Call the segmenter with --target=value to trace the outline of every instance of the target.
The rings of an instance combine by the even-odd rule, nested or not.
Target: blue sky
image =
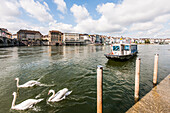
[[[48,30],[58,30],[64,32],[72,32],[94,34],[100,34],[110,36],[120,36],[136,38],[141,38],[145,37],[152,38],[170,38],[170,8],[168,5],[170,2],[169,0],[148,0],[144,1],[140,0],[0,0],[1,4],[0,5],[0,16],[4,18],[0,18],[0,27],[7,28],[10,32],[15,33],[20,29],[24,29],[37,30],[44,34],[48,34]]]

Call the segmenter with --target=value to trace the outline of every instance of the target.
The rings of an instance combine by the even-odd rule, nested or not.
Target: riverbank
[[[169,107],[170,103],[170,74],[164,79],[148,93],[139,101],[126,112],[127,113],[140,113],[138,112],[145,113],[168,113],[170,110],[170,105]]]

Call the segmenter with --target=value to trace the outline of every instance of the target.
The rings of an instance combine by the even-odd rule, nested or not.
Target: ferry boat
[[[129,43],[125,44],[124,43],[120,44],[112,44],[111,47],[111,53],[107,54],[103,54],[107,57],[105,58],[116,60],[127,60],[131,58],[137,54],[138,53],[137,48],[137,44],[127,44]]]

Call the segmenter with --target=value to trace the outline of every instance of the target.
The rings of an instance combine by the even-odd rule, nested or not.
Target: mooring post
[[[153,81],[153,84],[156,85],[157,84],[157,80],[158,66],[158,60],[159,54],[155,54],[154,67]]]
[[[103,80],[102,82],[103,78],[103,67],[99,65],[98,67],[97,65],[97,113],[102,113],[102,88],[103,90],[102,85]]]
[[[136,66],[135,79],[135,96],[134,94],[135,98],[135,100],[136,102],[139,98],[139,87],[140,73],[140,60],[142,59],[138,58],[137,58],[136,62]]]

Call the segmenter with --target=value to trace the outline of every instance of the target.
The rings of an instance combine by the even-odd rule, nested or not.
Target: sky
[[[0,28],[7,28],[9,32],[14,34],[21,29],[38,30],[44,35],[48,34],[49,30],[58,30],[62,32],[71,32],[93,34],[98,34],[110,36],[119,36],[135,38],[170,38],[170,0],[0,0]]]

